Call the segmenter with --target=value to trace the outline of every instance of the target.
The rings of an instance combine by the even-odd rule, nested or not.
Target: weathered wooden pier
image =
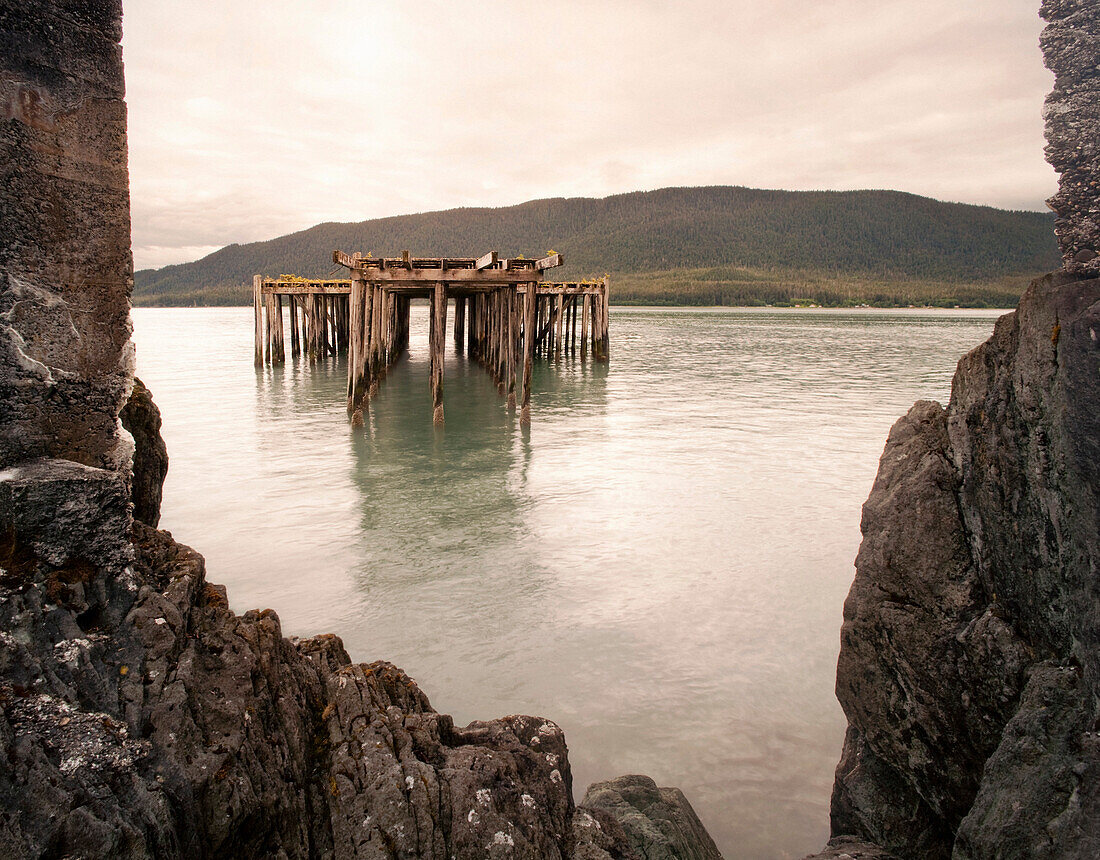
[[[537,357],[556,358],[569,354],[606,362],[609,354],[608,278],[568,283],[542,282],[543,272],[562,264],[562,256],[553,253],[541,259],[501,258],[495,251],[478,258],[413,258],[405,251],[400,258],[378,258],[334,251],[333,262],[350,269],[350,279],[307,279],[284,275],[277,279],[254,276],[255,365],[282,363],[286,361],[284,299],[289,323],[291,356],[316,360],[345,352],[348,358],[347,408],[353,422],[359,424],[386,371],[408,348],[411,299],[427,298],[430,305],[429,353],[434,422],[443,423],[444,351],[449,300],[454,299],[454,348],[485,366],[511,409],[519,396],[521,422],[530,422],[532,364]]]

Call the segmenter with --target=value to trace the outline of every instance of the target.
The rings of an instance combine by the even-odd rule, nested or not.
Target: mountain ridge
[[[506,255],[542,253],[551,248],[564,253],[568,265],[550,276],[569,279],[612,272],[617,300],[689,304],[739,304],[780,303],[804,293],[830,304],[893,295],[896,303],[963,296],[979,303],[996,296],[1014,304],[1028,279],[1059,264],[1050,214],[940,201],[900,191],[782,191],[729,186],[700,186],[629,192],[602,198],[544,198],[504,207],[463,207],[354,222],[328,222],[261,242],[230,244],[197,261],[135,272],[135,304],[235,304],[248,302],[252,274],[322,277],[330,273],[332,248],[392,255],[408,248],[414,255],[471,256],[493,248]],[[679,281],[675,290],[661,287]]]

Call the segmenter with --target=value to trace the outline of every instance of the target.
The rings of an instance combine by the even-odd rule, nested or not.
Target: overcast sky
[[[1041,107],[1054,78],[1041,65],[1038,0],[512,0],[391,0],[248,0],[124,0],[134,254],[138,269],[196,259],[225,244],[271,238],[327,220],[348,221],[461,206],[508,205],[539,197],[593,196],[679,185],[729,184],[788,189],[893,188],[954,201],[1039,210],[1056,188],[1056,176],[1043,159]]]

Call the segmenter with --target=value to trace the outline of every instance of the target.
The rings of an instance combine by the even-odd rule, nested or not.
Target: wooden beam
[[[263,295],[306,295],[313,294],[336,295],[345,295],[350,293],[350,281],[346,280],[320,282],[296,281],[269,281],[263,281],[262,290]]]
[[[537,283],[535,289],[539,295],[556,295],[560,294],[571,295],[599,295],[602,289],[600,283]],[[521,285],[517,287],[518,294],[525,294],[527,290],[527,285]]]
[[[442,281],[459,286],[494,288],[504,286],[509,286],[531,280],[532,270],[510,270],[490,269],[486,270],[466,269],[449,269],[444,277],[443,270],[418,268],[406,269],[387,269],[381,270],[372,270],[366,274],[368,280],[385,283],[392,288],[399,288],[403,286],[420,287],[433,287]]]
[[[475,269],[480,271],[495,265],[498,260],[498,251],[492,251],[475,260]]]
[[[334,264],[353,269],[356,267],[357,261],[354,257],[338,250],[333,250],[333,260]]]
[[[560,266],[564,264],[564,257],[560,254],[553,254],[540,259],[535,262],[534,268],[540,271],[551,268]]]

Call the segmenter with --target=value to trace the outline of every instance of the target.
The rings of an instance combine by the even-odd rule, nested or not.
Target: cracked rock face
[[[1094,857],[1100,855],[1100,746],[1096,734],[1100,686],[1100,282],[1060,272],[1034,282],[1014,313],[1001,318],[991,339],[960,360],[948,407],[920,402],[892,428],[864,514],[856,577],[845,605],[836,693],[850,722],[832,799],[832,834],[875,844],[904,857]]]
[[[118,433],[117,413],[128,395],[132,368],[128,298],[132,286],[125,108],[120,45],[120,9],[117,0],[58,3],[35,0],[0,0],[0,271],[0,469],[34,457],[59,457],[95,467],[122,468],[130,456]]]
[[[1046,65],[1056,76],[1053,90],[1047,99],[1044,111],[1047,138],[1046,155],[1049,162],[1061,175],[1059,191],[1048,203],[1056,214],[1056,230],[1067,270],[1083,274],[1100,275],[1100,142],[1096,131],[1100,126],[1100,7],[1093,0],[1042,0],[1041,15],[1048,23],[1040,39]]]

